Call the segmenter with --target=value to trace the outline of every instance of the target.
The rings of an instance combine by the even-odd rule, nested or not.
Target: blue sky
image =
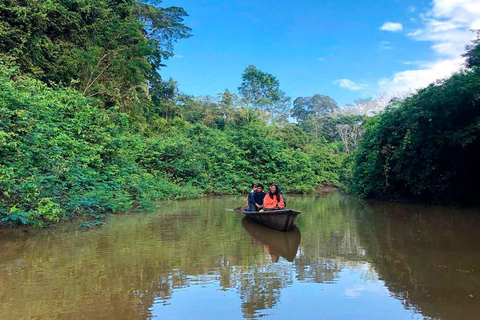
[[[161,6],[181,6],[190,14],[185,23],[192,28],[193,37],[182,40],[175,45],[175,57],[166,62],[167,66],[160,71],[164,79],[171,77],[178,81],[181,91],[194,95],[215,95],[227,88],[235,93],[241,81],[241,75],[245,67],[252,64],[261,70],[271,73],[279,79],[283,91],[293,98],[300,96],[310,96],[317,93],[331,96],[341,105],[382,92],[395,93],[419,88],[438,78],[447,76],[458,69],[461,63],[459,56],[464,46],[474,36],[467,30],[480,24],[480,0],[391,1],[385,0],[332,0],[320,1],[308,0],[286,1],[281,0],[241,1],[201,0],[164,0]]]

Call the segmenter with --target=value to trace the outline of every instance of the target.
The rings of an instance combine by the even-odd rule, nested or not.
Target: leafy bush
[[[98,218],[107,213],[129,210],[134,202],[144,207],[152,206],[152,201],[163,199],[198,196],[202,190],[186,184],[177,184],[170,182],[162,170],[158,170],[150,172],[139,163],[146,144],[146,139],[129,131],[129,123],[125,115],[114,110],[108,111],[92,106],[91,101],[72,89],[50,89],[38,81],[23,77],[17,78],[14,70],[1,66],[0,71],[0,218],[2,222],[13,224],[36,224],[41,225],[46,222],[58,222],[61,218],[78,214],[87,214]]]

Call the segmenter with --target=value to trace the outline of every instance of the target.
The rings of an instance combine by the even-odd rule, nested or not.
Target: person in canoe
[[[253,193],[253,194],[250,199],[250,211],[259,211],[263,209],[263,206],[264,198],[266,194],[263,190],[264,188],[262,184],[258,184],[257,187],[257,191]]]
[[[250,208],[251,202],[251,198],[253,194],[257,191],[258,184],[254,183],[253,185],[252,183],[252,189],[248,195],[246,204],[241,208],[242,210],[245,209]]]
[[[285,208],[285,204],[283,196],[281,194],[279,189],[277,185],[274,184],[270,186],[269,191],[266,195],[263,200],[263,205],[265,210],[276,210]]]

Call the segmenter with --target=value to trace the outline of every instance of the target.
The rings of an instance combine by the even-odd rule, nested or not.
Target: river
[[[243,219],[242,215],[224,209],[236,207],[244,201],[243,197],[215,197],[167,203],[155,212],[112,216],[104,227],[80,231],[75,223],[61,224],[58,228],[0,231],[0,319],[317,319],[422,319],[467,320],[480,318],[480,210],[380,202],[362,202],[337,192],[323,196],[287,196],[288,206],[302,211],[295,224],[299,228],[287,233],[276,232]]]

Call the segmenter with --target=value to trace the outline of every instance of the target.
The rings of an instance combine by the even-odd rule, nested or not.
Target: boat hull
[[[291,229],[295,220],[297,216],[300,212],[295,210],[287,209],[283,209],[279,210],[275,210],[259,212],[257,211],[250,211],[242,210],[242,213],[251,220],[258,223],[270,228],[280,231],[287,231]]]

